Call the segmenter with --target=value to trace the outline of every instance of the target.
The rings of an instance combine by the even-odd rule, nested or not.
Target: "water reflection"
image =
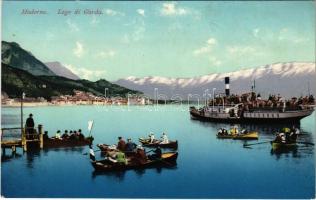
[[[156,166],[152,166],[147,168],[142,168],[130,170],[112,171],[107,172],[105,171],[93,171],[92,174],[92,179],[94,179],[98,176],[103,176],[112,177],[119,181],[123,181],[126,173],[129,171],[134,171],[136,174],[138,178],[140,178],[144,176],[149,170],[152,171],[153,171],[157,174],[161,174],[164,170],[176,170],[177,168],[177,163],[175,162],[169,163],[169,161],[167,165],[167,163]]]
[[[309,156],[313,154],[314,147],[312,146],[314,145],[304,144],[298,144],[298,145],[288,148],[279,148],[275,149],[271,148],[270,154],[273,156],[275,156],[276,160],[278,160],[284,157],[288,157],[290,156],[293,158],[304,158]]]
[[[18,159],[22,157],[22,154],[12,151],[11,152],[10,156],[9,154],[8,156],[6,152],[4,152],[2,153],[1,158],[1,162],[8,162],[12,160],[13,159]]]

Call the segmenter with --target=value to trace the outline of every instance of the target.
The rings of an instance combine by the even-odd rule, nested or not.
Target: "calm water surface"
[[[151,131],[156,133],[156,137],[163,132],[167,132],[170,139],[177,139],[179,143],[177,167],[173,168],[151,169],[113,173],[95,173],[89,161],[89,156],[82,154],[88,151],[88,147],[61,149],[53,149],[30,153],[23,153],[20,148],[17,155],[12,156],[10,151],[6,151],[6,157],[2,159],[1,173],[2,195],[6,197],[91,197],[114,198],[313,198],[315,193],[315,167],[314,150],[313,146],[300,145],[296,151],[277,153],[271,152],[271,144],[256,145],[251,148],[243,148],[243,141],[227,140],[220,140],[216,138],[217,129],[223,126],[230,127],[226,124],[205,123],[189,119],[188,106],[167,105],[156,108],[152,106],[118,107],[86,106],[40,107],[24,108],[25,119],[28,113],[33,113],[36,124],[43,124],[51,137],[59,129],[82,129],[87,135],[87,121],[93,119],[95,123],[92,134],[95,138],[94,144],[101,143],[113,144],[117,142],[117,136],[130,137],[136,142],[138,137],[147,135]],[[312,116],[307,117],[301,121],[301,129],[304,133],[299,140],[313,142],[315,137],[315,111]],[[2,127],[14,127],[20,124],[19,108],[2,108]],[[273,139],[273,132],[284,125],[255,125],[243,127],[259,131],[259,142]]]

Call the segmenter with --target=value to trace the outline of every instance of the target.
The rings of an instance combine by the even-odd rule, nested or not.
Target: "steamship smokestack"
[[[226,96],[229,96],[230,95],[229,82],[230,81],[229,77],[225,77],[225,92]]]

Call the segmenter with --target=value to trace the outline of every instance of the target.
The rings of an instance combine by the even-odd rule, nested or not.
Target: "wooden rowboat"
[[[170,148],[177,149],[178,147],[178,143],[177,139],[176,141],[170,141],[169,139],[169,143],[160,143],[163,141],[159,140],[154,140],[153,144],[152,142],[151,144],[149,139],[141,138],[139,138],[139,142],[142,143],[143,146],[148,147],[156,147],[158,146],[162,148]]]
[[[271,142],[272,148],[272,150],[288,150],[297,148],[297,144],[295,143],[285,143],[275,142]]]
[[[229,135],[225,135],[217,134],[217,138],[222,139],[228,139],[243,140],[257,140],[258,138],[258,132],[252,132],[245,134]]]
[[[101,153],[105,154],[109,152],[116,152],[120,151],[118,149],[114,149],[109,146],[111,145],[103,144],[97,144],[96,146],[98,147],[101,152]],[[135,154],[137,152],[133,151],[124,151],[125,155],[130,156]]]
[[[122,164],[114,163],[109,160],[105,159],[106,160],[98,160],[100,161],[95,160],[94,153],[91,153],[91,149],[90,151],[90,157],[91,163],[93,167],[96,171],[102,171],[106,172],[111,171],[122,171],[134,169],[141,169],[157,167],[161,167],[168,166],[168,167],[176,165],[176,161],[178,154],[177,152],[173,152],[163,153],[160,159],[150,160],[148,159],[144,164],[136,163],[127,163],[126,165]]]
[[[54,148],[71,147],[84,146],[92,144],[92,142],[94,139],[92,136],[91,137],[87,137],[81,140],[72,139],[64,138],[63,139],[51,138],[44,139],[43,143],[43,147],[46,148]]]

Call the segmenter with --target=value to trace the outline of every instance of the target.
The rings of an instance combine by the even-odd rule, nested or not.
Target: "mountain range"
[[[232,72],[226,73],[212,74],[190,78],[171,78],[155,76],[150,76],[139,78],[131,76],[124,79],[120,79],[114,82],[114,83],[130,89],[141,91],[146,95],[153,98],[156,96],[155,91],[155,87],[159,94],[165,94],[169,100],[176,95],[187,100],[189,94],[196,94],[202,96],[208,88],[208,94],[212,94],[215,87],[214,94],[223,93],[225,89],[224,78],[226,77],[230,77],[230,87],[231,93],[239,94],[251,91],[251,86],[255,84],[255,91],[266,97],[270,94],[279,94],[288,98],[294,96],[307,95],[308,93],[315,94],[316,84],[315,63],[311,62],[289,62],[285,63],[278,63]]]
[[[58,76],[60,76],[75,80],[77,80],[81,78],[75,74],[60,63],[61,62],[56,61],[54,62],[45,62],[44,64],[52,71]]]
[[[1,53],[2,57],[1,59],[2,63],[6,64],[13,67],[26,71],[36,76],[39,75],[55,76],[56,74],[51,70],[41,61],[36,58],[32,53],[27,51],[20,47],[20,45],[14,42],[10,42],[2,41]]]
[[[5,93],[12,98],[20,97],[21,93],[25,92],[28,97],[43,97],[49,100],[52,96],[56,96],[69,94],[73,94],[74,89],[92,93],[96,95],[104,95],[105,89],[107,87],[107,95],[112,96],[125,96],[128,94],[141,94],[141,92],[135,91],[112,83],[103,79],[94,82],[87,80],[81,79],[59,63],[60,62],[50,62],[45,64],[34,56],[32,53],[24,49],[18,44],[14,42],[8,42],[2,41],[1,82],[2,86],[1,90],[3,94]]]

